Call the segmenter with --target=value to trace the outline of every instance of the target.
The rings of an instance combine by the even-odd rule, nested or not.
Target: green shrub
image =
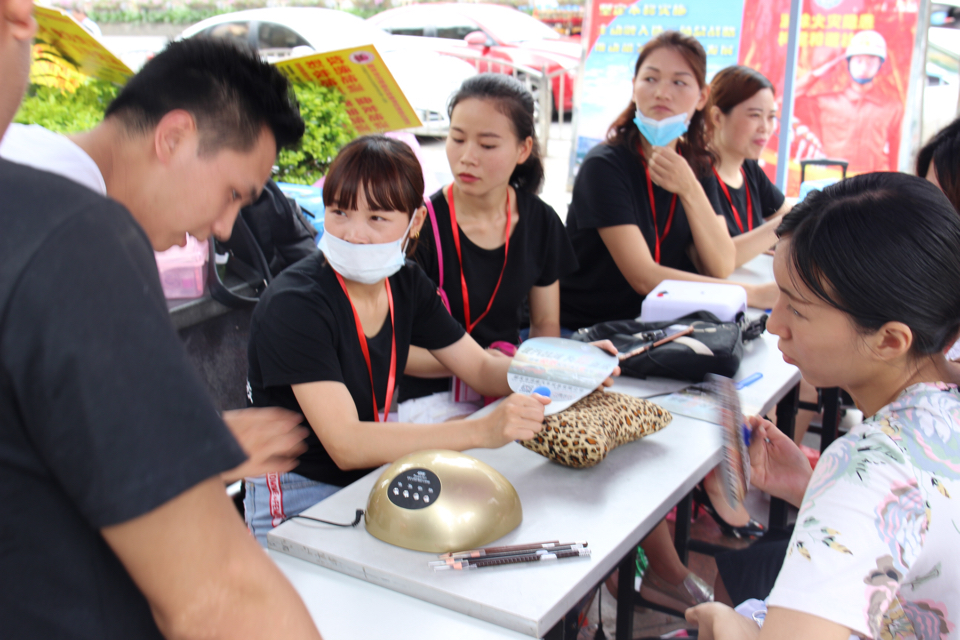
[[[321,177],[340,148],[355,137],[356,133],[346,112],[343,95],[336,88],[326,88],[316,84],[296,83],[294,88],[307,129],[298,148],[283,150],[278,154],[276,180],[301,184],[311,184]],[[37,124],[56,132],[67,134],[91,129],[101,121],[106,107],[120,89],[105,81],[90,79],[72,93],[45,86],[32,86],[15,117],[14,122],[26,124]]]
[[[280,181],[302,184],[312,184],[323,175],[341,147],[357,136],[346,112],[343,94],[335,88],[328,88],[312,83],[295,83],[294,88],[300,105],[301,115],[306,125],[306,131],[298,149],[281,151],[278,157],[279,170],[275,178]]]
[[[52,131],[67,134],[91,129],[101,121],[106,107],[119,91],[117,86],[105,81],[91,79],[79,86],[75,92],[63,91],[59,88],[37,85],[32,85],[14,119],[15,122],[26,124],[38,124]]]

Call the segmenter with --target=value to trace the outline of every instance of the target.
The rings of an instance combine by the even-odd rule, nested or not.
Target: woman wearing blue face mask
[[[480,447],[498,447],[517,439],[527,439],[542,428],[543,406],[549,401],[535,396],[510,395],[491,415],[479,420],[426,424],[386,423],[397,379],[403,373],[411,344],[424,348],[446,367],[481,393],[498,396],[511,394],[505,375],[511,359],[494,357],[482,349],[445,310],[433,284],[417,265],[405,261],[424,221],[422,170],[411,150],[402,142],[370,135],[347,144],[333,162],[324,185],[325,231],[320,243],[321,252],[287,269],[273,281],[254,311],[250,331],[248,391],[253,406],[279,406],[301,413],[312,432],[295,473],[247,478],[245,506],[247,524],[263,545],[268,530],[378,467],[414,451],[433,448],[459,450]]]
[[[561,279],[561,325],[573,329],[611,320],[637,317],[645,295],[664,279],[708,281],[729,276],[734,269],[736,250],[720,211],[720,196],[706,145],[703,110],[710,92],[705,80],[706,54],[695,38],[668,31],[646,43],[636,63],[632,102],[610,127],[606,141],[590,150],[578,172],[566,224],[581,267],[572,275]],[[744,285],[750,305],[764,307],[776,299],[776,287]]]

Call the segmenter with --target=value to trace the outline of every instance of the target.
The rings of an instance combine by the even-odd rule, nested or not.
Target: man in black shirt
[[[216,219],[195,208],[163,220],[135,220],[125,208],[65,179],[0,160],[0,468],[0,612],[4,638],[154,638],[158,637],[315,638],[320,637],[296,593],[248,534],[224,492],[218,474],[242,462],[244,454],[216,414],[185,355],[169,320],[151,250],[188,231],[205,236],[232,223],[240,204],[218,207]],[[132,121],[131,134],[154,138],[158,159],[171,173],[158,172],[154,189],[175,188],[177,175],[207,176],[200,198],[221,185],[214,177],[260,190],[280,140],[270,116],[257,111],[257,96],[227,94],[233,100],[247,98],[234,129],[250,135],[214,137],[188,109],[152,122],[153,113]],[[0,0],[0,134],[7,128],[25,89],[35,29],[31,0]],[[276,84],[261,91],[285,97]]]

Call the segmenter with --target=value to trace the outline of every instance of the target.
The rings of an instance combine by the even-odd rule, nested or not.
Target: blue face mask
[[[688,116],[684,113],[657,121],[642,114],[638,108],[634,121],[640,132],[652,146],[665,146],[688,131]]]

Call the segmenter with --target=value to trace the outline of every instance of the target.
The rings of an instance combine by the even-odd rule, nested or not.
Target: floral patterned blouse
[[[767,605],[805,612],[836,622],[865,637],[888,640],[960,638],[960,466],[960,392],[955,384],[922,383],[906,388],[898,399],[833,443],[820,460],[808,486],[784,563]]]

